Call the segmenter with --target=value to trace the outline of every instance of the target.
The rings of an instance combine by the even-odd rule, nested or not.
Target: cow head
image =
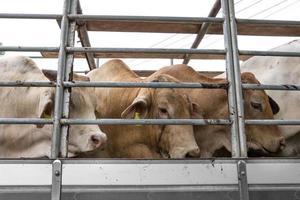
[[[140,118],[176,119],[202,118],[201,112],[198,105],[191,102],[187,96],[180,93],[177,90],[169,88],[156,89],[142,88],[132,104],[124,110],[121,116],[124,118],[135,118],[136,112]],[[183,158],[187,156],[199,156],[200,150],[196,143],[193,132],[193,125],[158,125],[154,127],[152,135],[153,134],[163,155],[166,155],[172,158]],[[157,82],[179,82],[174,78],[167,75],[160,75],[148,81]]]
[[[101,147],[105,144],[107,139],[106,134],[101,131],[98,125],[70,125],[69,129],[68,146],[69,156],[73,156],[80,152],[84,152],[91,151],[97,148]],[[71,92],[70,107],[70,118],[91,119],[96,119],[95,112],[95,107],[92,102],[93,94],[91,93],[89,88],[72,88]],[[56,75],[57,77],[56,71],[48,70],[43,70],[43,72],[47,78],[51,81],[56,81]],[[73,80],[78,81],[89,81],[88,77],[75,74],[73,76]],[[48,116],[50,111],[46,111],[46,116]]]
[[[255,152],[255,154],[261,154],[263,155],[276,152],[284,147],[284,138],[281,134],[277,125],[246,125],[246,129],[247,143],[250,155],[251,155],[251,152]],[[270,97],[262,90],[244,90],[243,93],[245,112],[245,119],[273,119],[273,115],[279,112],[279,107],[275,101]],[[259,84],[259,82],[252,73],[246,72],[241,74],[242,83]]]

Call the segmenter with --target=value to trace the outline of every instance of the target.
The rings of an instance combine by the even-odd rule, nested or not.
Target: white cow
[[[241,66],[241,71],[244,72],[248,71],[254,73],[258,80],[263,84],[291,84],[300,85],[300,57],[282,57],[260,56],[254,56],[244,62]],[[279,104],[280,108],[279,114],[274,115],[275,119],[300,119],[300,96],[299,92],[295,91],[282,91],[268,90],[267,93],[270,96]],[[286,138],[290,138],[286,142],[286,147],[282,155],[296,155],[300,149],[300,136],[293,136],[299,132],[300,132],[300,126],[280,126],[280,130],[282,131],[282,135]],[[272,49],[272,51],[279,51],[300,52],[300,40],[296,40]],[[292,138],[299,138],[298,147],[295,146],[296,142]]]
[[[52,125],[22,125],[2,124],[0,127],[0,158],[33,157],[49,157],[51,145]],[[54,95],[55,89],[42,87],[0,87],[0,118],[47,118],[53,116]],[[2,57],[0,60],[0,81],[49,81],[47,78],[31,59],[23,56],[13,56],[9,57]],[[97,125],[74,125],[70,126],[68,147],[69,149],[69,156],[73,156],[80,152],[91,151],[103,145],[106,140],[106,135],[101,131]],[[86,89],[73,88],[71,97],[70,118],[86,118],[95,119],[94,108],[92,97]]]

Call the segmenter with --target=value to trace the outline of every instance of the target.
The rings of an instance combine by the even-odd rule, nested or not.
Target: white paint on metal
[[[238,184],[236,164],[232,163],[221,164],[217,164],[64,164],[63,168],[62,185],[114,185],[116,186],[121,185],[201,185],[232,184]]]
[[[41,186],[42,185],[51,185],[51,180],[52,180],[51,176],[52,174],[52,165],[50,164],[1,164],[0,167],[0,186],[10,186],[23,185],[21,186],[37,185]]]

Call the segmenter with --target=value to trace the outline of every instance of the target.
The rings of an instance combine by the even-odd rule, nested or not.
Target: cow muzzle
[[[192,157],[200,157],[200,151],[199,147],[194,147],[189,149],[180,147],[176,147],[178,148],[175,148],[169,152],[170,158],[177,159]]]

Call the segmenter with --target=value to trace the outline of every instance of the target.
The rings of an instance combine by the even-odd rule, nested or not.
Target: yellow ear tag
[[[137,120],[142,119],[140,117],[140,113],[139,112],[135,112],[134,115],[134,119]],[[142,126],[138,124],[136,125],[134,126]]]

